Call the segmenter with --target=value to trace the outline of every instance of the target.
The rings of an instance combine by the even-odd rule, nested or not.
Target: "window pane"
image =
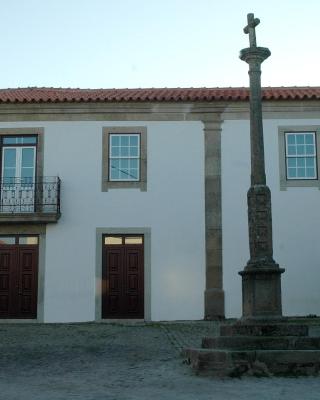
[[[138,170],[134,169],[130,169],[130,173],[132,178],[136,180],[138,180]]]
[[[314,155],[315,153],[315,149],[314,145],[308,145],[304,146],[306,147],[306,154],[310,155]]]
[[[305,153],[305,146],[303,145],[297,145],[296,147],[297,151],[297,155],[304,155]]]
[[[5,150],[4,148],[4,168],[15,168],[16,166],[16,150],[15,148],[11,148],[11,149],[6,148]]]
[[[139,156],[138,155],[138,147],[131,147],[130,150],[130,156],[135,157]]]
[[[111,157],[118,157],[120,154],[120,148],[118,147],[111,147]]]
[[[3,144],[36,144],[37,139],[36,136],[26,136],[24,137],[14,136],[3,137]]]
[[[24,144],[36,144],[36,137],[28,136],[27,137],[23,137],[21,141],[23,145]]]
[[[313,144],[314,142],[314,135],[312,134],[305,134],[305,143],[308,144]]]
[[[34,155],[35,149],[33,148],[22,148],[22,167],[33,167],[34,165]]]
[[[304,134],[297,134],[296,137],[296,143],[299,144],[304,144]]]
[[[125,135],[127,136],[121,135],[121,146],[129,146],[129,136]]]
[[[125,244],[142,244],[143,242],[143,241],[142,237],[125,237]]]
[[[0,245],[6,245],[4,244],[14,245],[15,243],[15,237],[10,236],[6,237],[2,236],[1,238],[0,236]]]
[[[288,168],[288,178],[296,178],[297,176],[297,172],[296,168]]]
[[[128,171],[124,170],[120,170],[120,179],[123,180],[128,180],[130,177]]]
[[[119,179],[119,160],[117,159],[113,159],[111,160],[110,161],[110,178],[113,179]]]
[[[130,146],[138,146],[138,136],[136,135],[131,135],[130,138]]]
[[[307,167],[311,167],[314,168],[315,166],[315,158],[308,157],[307,159],[306,157],[306,165]]]
[[[296,143],[295,139],[295,135],[293,134],[287,134],[287,142],[289,146],[290,144],[293,145]]]
[[[28,236],[24,237],[23,236],[19,237],[19,244],[30,245],[37,245],[38,243],[38,237],[36,236]]]
[[[33,181],[34,173],[34,169],[32,168],[22,168],[21,171],[21,177],[24,183],[29,182],[27,183],[31,183]]]
[[[15,173],[15,168],[5,168],[3,173],[3,177],[6,178],[10,178],[8,181],[8,179],[4,179],[4,182],[7,183],[10,181],[11,183],[15,180],[11,179],[11,178],[15,178],[16,174]]]
[[[296,146],[290,145],[288,147],[288,155],[296,155]]]
[[[303,167],[304,169],[305,165],[305,159],[303,156],[302,158],[298,158],[296,159],[297,161],[297,166],[299,167]]]
[[[288,167],[296,167],[297,163],[297,159],[298,158],[292,157],[287,159],[287,163]]]
[[[119,146],[120,144],[120,137],[117,135],[112,135],[111,138],[111,145],[114,146]]]
[[[307,168],[306,171],[306,176],[309,178],[316,178],[316,176],[315,169],[313,168]]]
[[[117,170],[111,170],[110,177],[111,180],[118,180],[119,178],[119,171]]]
[[[130,162],[130,168],[134,168],[136,169],[138,168],[138,164],[139,160],[137,159],[131,159]]]
[[[15,137],[4,137],[3,140],[3,144],[16,144],[17,142],[17,138]]]
[[[121,147],[120,154],[120,155],[125,157],[128,156],[129,156],[129,147]]]
[[[121,245],[122,243],[122,237],[119,237],[109,236],[104,238],[104,244],[107,245]]]
[[[121,159],[120,162],[120,168],[123,169],[127,169],[129,166],[129,160],[127,159]]]
[[[301,178],[305,177],[305,169],[303,168],[298,168],[297,171],[297,175],[300,179]]]

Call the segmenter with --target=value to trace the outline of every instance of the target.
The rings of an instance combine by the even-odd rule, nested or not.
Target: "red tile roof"
[[[42,88],[30,87],[28,88],[0,89],[0,103],[40,103],[81,102],[187,102],[237,101],[245,101],[249,99],[249,89],[244,87],[236,88],[165,88],[135,89],[82,89],[60,88]],[[313,100],[320,99],[320,87],[267,87],[263,89],[263,100]]]

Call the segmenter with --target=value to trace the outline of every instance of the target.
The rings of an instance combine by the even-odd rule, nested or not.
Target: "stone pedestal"
[[[252,267],[238,273],[242,276],[243,310],[243,318],[266,318],[282,317],[281,291],[281,283],[280,276],[284,271],[284,269],[272,266],[265,266],[256,268]]]

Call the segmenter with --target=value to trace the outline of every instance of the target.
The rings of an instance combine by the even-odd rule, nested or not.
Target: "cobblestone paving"
[[[161,323],[125,325],[117,324],[104,324],[0,325],[0,400],[65,400],[70,399],[93,400],[150,400],[183,400],[224,400],[277,399],[286,400],[291,399],[320,400],[320,378],[312,378],[286,379],[282,378],[262,379],[251,378],[222,380],[196,376],[178,355],[184,346],[199,346],[203,336],[215,333],[218,324],[210,322],[193,322],[191,323]]]

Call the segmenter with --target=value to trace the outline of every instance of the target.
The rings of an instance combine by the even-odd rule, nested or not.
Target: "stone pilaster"
[[[203,121],[204,125],[205,151],[205,228],[206,250],[206,279],[205,302],[205,319],[214,319],[224,317],[224,296],[222,276],[222,226],[221,203],[221,125],[220,114],[212,116],[212,119]]]

